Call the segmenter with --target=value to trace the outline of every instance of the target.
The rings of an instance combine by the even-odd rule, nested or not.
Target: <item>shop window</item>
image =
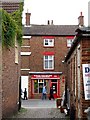
[[[34,80],[34,93],[38,93],[38,80]]]
[[[47,93],[48,91],[48,80],[44,80],[40,79],[38,80],[34,80],[34,93],[39,93],[37,94],[42,93],[43,86],[46,85],[47,89]]]
[[[44,39],[44,46],[47,47],[53,47],[54,45],[54,39]]]

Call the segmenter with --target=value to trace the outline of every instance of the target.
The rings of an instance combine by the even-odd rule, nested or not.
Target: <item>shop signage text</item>
[[[31,79],[60,79],[60,75],[33,75],[32,74]]]

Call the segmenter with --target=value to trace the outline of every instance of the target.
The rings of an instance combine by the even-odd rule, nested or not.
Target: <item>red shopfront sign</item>
[[[32,74],[31,79],[60,79],[60,75],[33,75]]]

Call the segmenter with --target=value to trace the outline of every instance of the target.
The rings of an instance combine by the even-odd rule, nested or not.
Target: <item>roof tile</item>
[[[23,27],[23,34],[26,35],[40,35],[38,36],[43,35],[58,35],[56,36],[61,35],[63,35],[61,36],[66,35],[75,35],[75,31],[78,27],[78,25],[33,25],[30,27]]]

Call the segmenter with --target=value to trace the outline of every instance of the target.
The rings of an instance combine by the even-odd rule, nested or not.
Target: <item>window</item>
[[[46,46],[53,47],[54,45],[54,39],[44,39],[44,46]]]
[[[38,80],[34,80],[34,93],[38,93]]]
[[[67,47],[71,47],[71,45],[73,41],[73,39],[67,39]]]
[[[44,69],[54,69],[54,55],[49,55],[51,56],[44,56]]]
[[[44,84],[47,86],[47,93],[48,91],[48,80],[38,79],[40,80],[35,79],[37,80],[34,80],[34,93],[42,93],[42,91]]]

